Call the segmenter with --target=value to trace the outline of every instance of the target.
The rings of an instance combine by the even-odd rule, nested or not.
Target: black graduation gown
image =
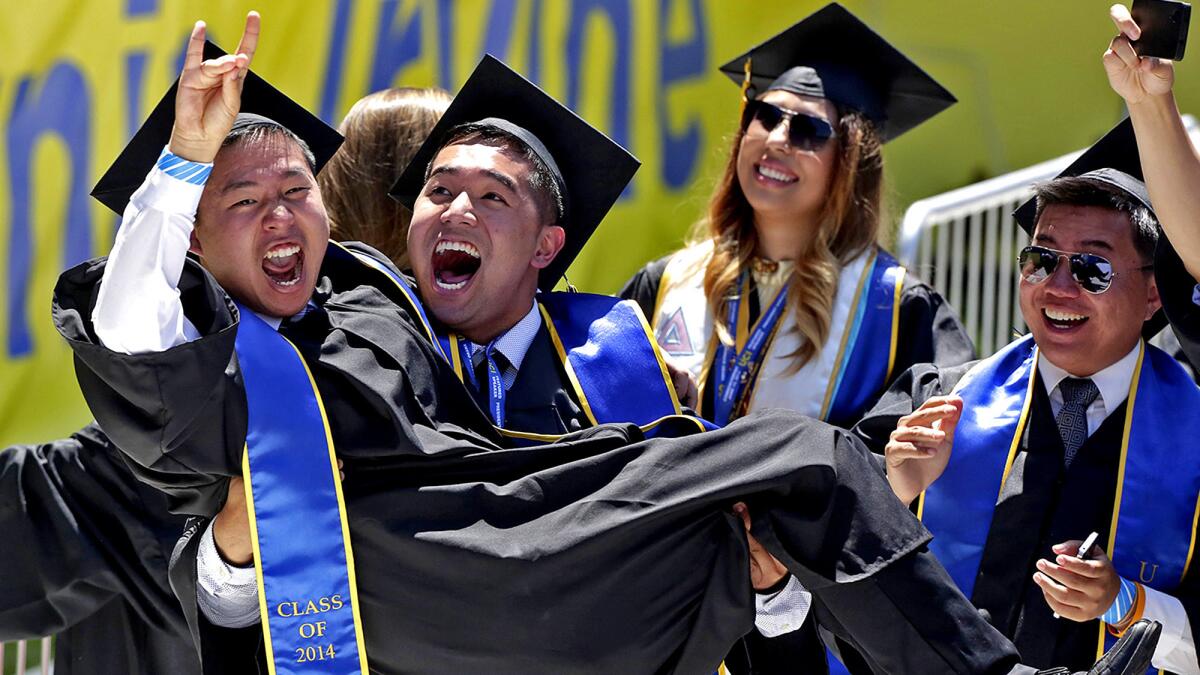
[[[1193,300],[1197,281],[1188,273],[1181,260],[1165,236],[1160,234],[1155,260],[1155,272],[1157,284],[1164,311],[1178,342],[1179,350],[1172,355],[1181,353],[1189,364],[1200,364],[1200,307]]]
[[[997,629],[1013,640],[1026,663],[1040,667],[1059,665],[1085,670],[1095,659],[1099,627],[1096,621],[1083,623],[1054,619],[1039,587],[1032,580],[1038,558],[1052,559],[1051,546],[1072,539],[1084,539],[1092,530],[1101,534],[1099,544],[1107,550],[1107,537],[1111,522],[1127,402],[1117,407],[1085,442],[1068,469],[1063,467],[1063,447],[1045,386],[1039,376],[1028,421],[1008,480],[1001,490],[971,600]],[[900,417],[911,412],[930,397],[948,393],[973,364],[949,368],[921,364],[903,375],[853,431],[880,454]],[[1173,595],[1181,601],[1193,627],[1200,618],[1200,581],[1191,574]]]
[[[893,380],[914,364],[927,363],[949,366],[967,362],[975,358],[974,346],[951,306],[934,290],[911,274],[906,273],[901,290],[896,361],[892,371]],[[736,675],[796,672],[798,667],[806,673],[824,672],[825,651],[812,621],[806,621],[801,629],[769,639],[754,630],[728,655],[727,666]],[[657,298],[662,278],[671,257],[667,256],[648,264],[627,281],[619,296],[637,302],[650,321],[654,321]],[[749,293],[749,321],[756,321],[761,311],[757,293]],[[700,411],[713,410],[714,387],[704,387]],[[857,421],[865,409],[843,419],[830,419],[831,423],[848,429]],[[887,390],[888,382],[872,397],[872,401]]]
[[[956,365],[975,359],[973,344],[953,309],[937,292],[911,274],[906,274],[903,281],[900,302],[898,338],[895,364],[892,370],[893,379],[913,365],[921,363],[934,363],[940,365]],[[661,281],[671,255],[648,264],[629,279],[619,293],[620,297],[636,301],[653,326],[656,302]],[[757,293],[750,293],[749,316],[751,323],[757,320],[761,310]],[[831,423],[846,428],[853,426],[865,409],[845,419],[830,419]],[[706,399],[701,406],[702,411],[712,410],[713,387],[704,387]],[[871,400],[877,399],[890,383],[885,383]]]
[[[344,493],[356,563],[360,606],[372,667],[381,672],[711,672],[734,640],[749,629],[753,615],[745,538],[728,505],[739,498],[750,505],[756,535],[817,597],[818,609],[882,667],[893,672],[1006,672],[1016,652],[981,620],[923,547],[928,534],[894,498],[866,449],[839,429],[778,410],[714,432],[646,442],[632,425],[609,425],[581,431],[549,447],[510,448],[410,319],[383,291],[365,284],[362,269],[328,259],[315,301],[320,310],[281,327],[308,361],[329,415],[331,433],[346,470]],[[139,465],[140,476],[175,495],[177,505],[207,516],[219,509],[226,476],[237,474],[246,427],[246,404],[233,349],[237,312],[206,272],[189,261],[180,284],[185,310],[204,337],[161,353],[128,356],[99,347],[89,321],[103,260],[64,272],[56,291],[55,323],[74,349],[84,396],[119,446]],[[192,624],[198,625],[188,570],[172,577]],[[898,604],[902,590],[916,588],[916,602]]]
[[[15,446],[0,451],[0,539],[5,549],[0,568],[0,641],[55,634],[55,672],[75,675],[124,673],[154,675],[165,673],[199,673],[199,666],[187,637],[186,623],[167,581],[168,561],[184,520],[167,512],[165,495],[135,480],[118,452],[94,423],[68,438],[37,446]]]

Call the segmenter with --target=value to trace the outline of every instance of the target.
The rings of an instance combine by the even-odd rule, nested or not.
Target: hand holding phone
[[[1183,59],[1186,45],[1191,9],[1190,4],[1176,0],[1134,0],[1131,10],[1131,14],[1141,32],[1139,39],[1131,43],[1138,57],[1156,57],[1178,62]]]
[[[1098,532],[1092,531],[1079,547],[1075,555],[1078,560],[1088,560],[1097,541],[1099,536]],[[1062,618],[1056,611],[1052,616],[1056,619]]]

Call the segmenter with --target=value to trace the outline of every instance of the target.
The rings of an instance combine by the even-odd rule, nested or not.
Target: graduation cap
[[[179,82],[177,78],[126,147],[92,189],[91,195],[118,214],[122,214],[131,196],[141,185],[157,161],[162,149],[168,144],[174,122],[176,93]],[[241,112],[235,126],[258,122],[274,122],[286,128],[307,143],[315,158],[315,170],[319,171],[341,145],[343,138],[339,133],[253,72],[248,72],[242,93]],[[212,42],[206,41],[203,56],[206,61],[227,54]]]
[[[1153,211],[1147,188],[1144,182],[1139,152],[1131,120],[1127,117],[1082,154],[1054,178],[1077,177],[1087,179],[1114,188]],[[1014,211],[1013,215],[1018,224],[1031,236],[1037,221],[1036,196],[1028,200]]]
[[[563,275],[641,165],[632,154],[496,58],[488,55],[483,58],[397,181],[389,194],[411,209],[424,186],[426,169],[441,148],[451,130],[462,124],[481,123],[505,131],[530,148],[546,165],[559,183],[564,203],[563,216],[560,221],[566,232],[565,244],[553,262],[539,273],[539,289],[550,290]]]
[[[818,97],[861,112],[874,123],[883,141],[891,140],[932,117],[957,101],[954,96],[886,40],[838,3],[831,3],[789,28],[720,67],[734,82],[747,86],[746,95],[750,99],[762,92],[779,89],[802,95]]]

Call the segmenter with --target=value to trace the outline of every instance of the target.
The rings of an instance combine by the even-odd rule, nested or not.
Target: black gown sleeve
[[[167,584],[167,555],[184,522],[168,514],[161,496],[138,484],[107,438],[93,425],[66,439],[40,445],[11,447],[0,451],[0,541],[6,542],[0,582],[0,640],[30,638],[57,633],[89,617],[116,598],[123,598],[144,622],[180,637],[187,634],[179,607]]]
[[[1200,363],[1200,308],[1194,300],[1198,281],[1192,277],[1177,254],[1164,235],[1160,235],[1155,258],[1155,273],[1158,290],[1166,316],[1188,361],[1193,364]]]
[[[653,328],[655,306],[660,286],[667,265],[670,260],[670,255],[649,263],[631,277],[619,292],[618,296],[623,299],[631,299],[638,303],[647,319]]]
[[[74,352],[76,373],[83,395],[100,425],[131,462],[131,466],[138,478],[171,494],[171,509],[180,513],[211,515],[223,500],[225,477],[239,475],[247,423],[245,396],[233,356],[239,310],[196,260],[187,260],[179,286],[185,313],[203,337],[161,352],[129,355],[106,349],[97,339],[91,320],[105,260],[99,259],[65,271],[56,285],[53,310],[55,325]]]
[[[971,340],[953,308],[934,290],[924,283],[907,274],[902,289],[896,360],[892,372],[893,379],[916,364],[928,363],[940,366],[955,366],[975,359],[975,351]]]
[[[264,662],[265,656],[262,627],[260,623],[244,628],[236,629],[217,626],[208,621],[199,607],[196,599],[198,582],[197,565],[199,544],[210,520],[206,518],[191,518],[172,555],[170,573],[170,584],[176,595],[181,599],[184,614],[197,652],[202,660],[202,673],[217,675],[254,675],[267,672]]]

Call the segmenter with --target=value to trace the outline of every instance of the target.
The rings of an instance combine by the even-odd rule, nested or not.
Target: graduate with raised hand
[[[896,673],[959,672],[1033,673],[949,582],[924,545],[929,537],[891,493],[866,450],[843,431],[787,412],[763,414],[705,434],[694,418],[670,415],[657,425],[605,424],[557,439],[503,430],[503,375],[491,344],[486,348],[488,404],[479,407],[453,364],[460,351],[446,350],[408,288],[373,259],[317,242],[327,223],[311,176],[336,143],[328,129],[245,70],[247,54],[201,60],[202,25],[194,34],[183,79],[208,78],[210,97],[182,85],[113,169],[113,203],[129,202],[123,234],[109,261],[94,261],[65,272],[56,291],[56,324],[76,352],[84,397],[145,478],[170,492],[181,506],[209,516],[219,508],[228,475],[244,474],[261,595],[263,654],[278,672],[711,672],[753,619],[746,534],[728,505],[743,498],[752,512],[755,537],[814,593],[815,610],[883,670]],[[470,125],[455,143],[430,147],[434,169],[418,168],[422,192],[444,219],[457,217],[446,181],[465,180],[462,191],[490,208],[527,209],[527,201],[504,198],[532,187],[500,170],[514,161],[527,178],[536,162],[500,149]],[[503,130],[561,169],[565,213],[604,202],[570,191],[580,178],[563,172],[570,159],[547,152],[551,138],[578,138],[588,125],[558,112],[561,122],[529,129],[504,118],[475,120],[476,125]],[[102,315],[131,296],[106,284],[138,269],[151,271],[133,286],[151,299],[124,351],[105,346]],[[1156,626],[1138,624],[1092,673],[1140,671],[1157,638]],[[194,604],[184,604],[210,673],[252,670],[254,654],[233,653],[204,626]],[[171,110],[199,103],[203,115],[176,114],[177,138],[204,138],[183,157],[161,150]],[[590,162],[591,183],[621,189],[631,173],[628,162]],[[429,271],[451,291],[467,288],[458,264]],[[543,223],[523,224],[573,256],[569,238]],[[464,338],[483,341],[499,310],[489,306],[482,324],[462,325]],[[186,563],[173,578],[185,602],[195,596]],[[506,118],[526,108],[517,99],[493,99]],[[223,116],[210,135],[194,127],[209,114]],[[554,256],[540,256],[539,274],[554,274]],[[206,269],[184,255],[188,247],[203,255]],[[654,368],[669,399],[667,377],[656,360]]]
[[[1080,668],[1137,619],[1161,622],[1164,632],[1152,659],[1155,668],[1177,673],[1200,673],[1193,631],[1200,613],[1200,591],[1190,569],[1200,491],[1200,462],[1192,441],[1200,431],[1200,390],[1174,359],[1144,341],[1163,326],[1160,296],[1195,288],[1190,276],[1183,290],[1163,270],[1162,261],[1175,256],[1159,233],[1155,207],[1141,178],[1143,164],[1131,122],[1126,119],[1053,180],[1035,187],[1036,196],[1014,214],[1033,240],[1019,255],[1021,310],[1030,332],[986,360],[954,368],[919,364],[902,377],[855,429],[868,444],[887,455],[887,477],[904,504],[915,500],[918,515],[935,536],[931,547],[959,586],[994,626],[1014,641],[1024,658],[1035,664],[1063,663]],[[1075,556],[1090,531],[1099,536],[1086,561]]]

